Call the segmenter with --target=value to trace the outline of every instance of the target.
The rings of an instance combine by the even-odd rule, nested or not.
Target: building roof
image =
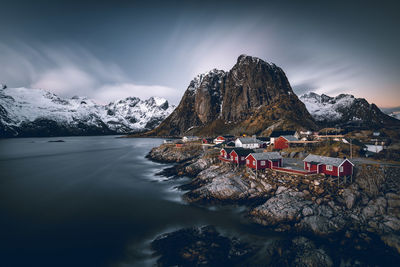
[[[261,142],[255,138],[251,137],[240,137],[242,138],[238,138],[242,144],[252,144],[256,143],[258,144]]]
[[[276,137],[276,138],[281,136],[292,135],[292,136],[295,135],[296,131],[272,131],[272,134],[271,132],[270,137]]]
[[[230,153],[233,149],[234,148],[225,148],[227,147],[223,148],[220,150],[225,150],[229,155]]]
[[[312,162],[320,164],[321,163],[326,165],[339,166],[347,159],[337,158],[322,156],[310,154],[303,160],[307,162]],[[349,162],[351,163],[350,160]]]
[[[249,154],[252,155],[257,161],[260,160],[267,160],[280,159],[283,157],[277,152],[265,152],[261,153],[253,153]]]
[[[282,135],[282,137],[289,141],[299,141],[299,139],[292,135]]]
[[[243,148],[239,147],[232,149],[231,153],[232,152],[235,151],[238,156],[246,156],[250,154],[250,153],[254,153],[254,150],[250,149]]]
[[[226,144],[228,146],[233,146],[234,148],[235,144],[235,143],[231,141]]]

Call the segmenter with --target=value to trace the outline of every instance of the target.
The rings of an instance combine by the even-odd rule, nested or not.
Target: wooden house
[[[219,159],[223,161],[231,161],[230,154],[233,149],[234,148],[222,148],[220,151]]]
[[[281,136],[294,136],[298,138],[299,137],[297,132],[295,131],[272,131],[272,132],[269,137],[270,137],[270,143],[273,144],[274,144],[275,140]]]
[[[257,170],[275,167],[279,167],[283,166],[283,160],[281,155],[277,152],[264,152],[262,153],[253,153],[249,154],[246,158],[246,166],[253,169]]]
[[[240,147],[249,149],[258,148],[260,147],[260,141],[257,139],[253,137],[240,137],[235,140],[235,147]]]
[[[328,175],[340,177],[338,176],[349,176],[353,174],[354,164],[345,158],[337,158],[321,156],[317,155],[309,154],[304,160],[304,169],[310,171],[315,171],[318,173],[322,173]]]
[[[232,162],[237,164],[240,165],[245,165],[246,163],[246,158],[250,153],[254,153],[254,150],[250,149],[243,148],[237,147],[239,148],[233,148],[231,152],[230,153],[230,157]]]
[[[291,142],[299,141],[295,136],[289,135],[284,135],[286,136],[281,136],[274,141],[274,148],[277,149],[284,149],[289,148]]]
[[[224,135],[226,136],[219,136],[214,139],[214,143],[217,144],[223,143],[224,142],[228,142],[234,140],[234,136]]]
[[[198,141],[199,139],[199,137],[195,136],[184,136],[182,139],[183,142],[189,142]]]

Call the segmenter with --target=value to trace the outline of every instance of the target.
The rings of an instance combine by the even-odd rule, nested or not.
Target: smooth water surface
[[[182,192],[175,188],[189,179],[169,179],[155,174],[171,165],[155,163],[145,158],[151,148],[160,144],[162,139],[137,139],[117,138],[113,136],[95,137],[29,138],[0,140],[0,254],[1,266],[141,266],[154,264],[155,258],[151,256],[149,244],[157,235],[184,227],[212,224],[225,234],[244,236],[253,240],[271,235],[260,227],[248,224],[243,217],[240,207],[220,208],[206,208],[189,205],[181,200]],[[47,142],[61,139],[66,142]]]

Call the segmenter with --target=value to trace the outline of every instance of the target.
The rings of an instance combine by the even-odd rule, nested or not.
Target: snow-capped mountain
[[[20,88],[8,88],[5,86],[0,86],[0,136],[44,136],[77,135],[116,134],[122,134],[150,130],[158,125],[173,111],[175,107],[169,105],[167,100],[156,97],[152,97],[146,100],[141,100],[135,97],[130,97],[120,101],[112,102],[107,105],[98,105],[92,100],[82,97],[75,96],[69,99],[59,97],[56,95],[40,89]]]
[[[300,96],[300,100],[305,104],[307,109],[316,121],[323,125],[337,125],[341,126],[350,125],[358,126],[362,125],[373,126],[381,126],[389,124],[397,124],[400,122],[385,114],[374,104],[370,104],[363,98],[356,98],[352,95],[346,94],[341,94],[335,97],[331,97],[324,94],[321,95],[311,92]]]

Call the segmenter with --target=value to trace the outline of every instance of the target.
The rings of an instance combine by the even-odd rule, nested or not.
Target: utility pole
[[[350,157],[352,160],[352,140],[350,137]]]

